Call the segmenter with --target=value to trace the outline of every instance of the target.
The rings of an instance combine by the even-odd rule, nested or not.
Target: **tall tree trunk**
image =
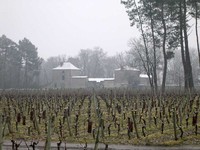
[[[18,67],[17,72],[17,77],[16,88],[20,88],[20,75],[21,67]]]
[[[154,22],[152,14],[152,8],[150,5],[150,10],[151,24],[151,29],[153,44],[153,58],[154,56],[153,60],[154,58],[153,63],[153,76],[155,91],[156,94],[158,89],[157,84],[157,64],[156,49],[155,39],[154,30]]]
[[[166,76],[167,74],[167,62],[166,47],[166,36],[167,32],[166,29],[167,31],[166,26],[164,15],[164,2],[162,2],[162,8],[161,6],[162,10],[162,23],[164,32],[163,37],[163,44],[162,42],[163,53],[164,63],[163,72],[162,87],[162,93],[166,92],[165,91]]]
[[[7,50],[5,47],[5,53],[3,65],[3,87],[1,88],[6,89],[7,87]]]
[[[199,61],[199,68],[200,66],[200,49],[199,42],[198,29],[198,5],[197,0],[195,0],[195,26],[196,36],[197,46]]]
[[[186,90],[188,88],[188,84],[187,71],[186,63],[185,54],[184,46],[183,33],[183,15],[182,4],[182,0],[178,0],[180,1],[179,6],[179,15],[180,29],[180,38],[181,52],[183,66],[184,72],[184,82]]]
[[[142,19],[141,21],[141,16],[137,6],[136,0],[134,0],[134,4],[136,8],[139,21],[140,27],[141,33],[142,31],[142,36],[145,49],[147,63],[146,61],[146,65],[148,78],[151,86],[152,91],[154,91],[154,86],[152,82],[152,78],[151,80],[152,76],[151,77],[152,74],[150,68],[150,63],[149,52],[147,46],[146,38],[144,33]]]
[[[27,57],[26,55],[25,57],[25,82],[24,87],[27,88],[28,88],[28,67],[27,64],[28,66],[27,60],[28,62]]]
[[[194,88],[193,77],[192,68],[190,58],[189,47],[188,42],[187,27],[187,9],[186,0],[183,1],[184,14],[183,17],[184,15],[183,22],[184,20],[183,26],[184,36],[185,48],[186,64],[187,71],[188,85],[189,83],[188,87],[188,90],[192,90]]]

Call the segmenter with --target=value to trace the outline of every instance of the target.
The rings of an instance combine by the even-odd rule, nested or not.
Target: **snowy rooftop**
[[[78,79],[83,78],[87,78],[87,76],[72,76],[72,78],[78,78],[76,79],[80,78]]]
[[[140,71],[139,69],[134,68],[127,66],[122,67],[124,68],[119,68],[114,70],[127,70]]]
[[[113,78],[88,78],[88,82],[89,81],[101,82],[104,81],[111,81],[115,79]]]
[[[80,70],[80,69],[76,67],[72,64],[70,62],[66,62],[64,63],[62,64],[64,65],[60,65],[57,67],[52,69],[55,70]]]
[[[146,74],[140,74],[140,76],[138,77],[143,78],[148,78],[148,75]]]

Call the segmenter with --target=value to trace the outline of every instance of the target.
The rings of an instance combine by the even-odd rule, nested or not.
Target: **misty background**
[[[92,77],[113,77],[113,70],[126,65],[140,69],[142,73],[145,72],[140,61],[133,51],[133,45],[130,45],[130,41],[135,39],[140,40],[141,34],[135,26],[131,27],[130,22],[125,9],[120,0],[101,0],[97,1],[91,0],[30,0],[1,0],[0,11],[0,15],[1,23],[0,28],[1,42],[9,41],[13,48],[20,51],[18,58],[16,54],[9,53],[8,56],[4,50],[0,56],[6,56],[1,59],[1,77],[1,88],[19,88],[45,87],[50,84],[52,79],[51,75],[52,69],[64,61],[68,61],[83,70],[83,74]],[[167,83],[178,84],[182,84],[184,79],[183,69],[181,65],[180,51],[176,50],[174,59],[170,60],[168,67]],[[191,26],[188,32],[189,44],[191,51],[194,81],[198,85],[198,59],[195,46],[194,19],[189,22]],[[22,46],[31,47],[29,51],[24,50]],[[159,64],[162,66],[162,59]],[[3,73],[3,69],[8,71]],[[18,75],[13,75],[18,71]],[[15,62],[21,62],[19,65]]]

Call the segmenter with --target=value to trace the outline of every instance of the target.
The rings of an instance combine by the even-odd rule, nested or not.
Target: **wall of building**
[[[141,78],[140,71],[136,69],[131,68],[121,69],[116,69],[114,73],[114,78],[94,78],[94,81],[89,78],[86,77],[88,76],[81,76],[81,70],[78,70],[80,69],[73,67],[76,69],[62,69],[58,68],[53,69],[53,79],[52,88],[85,88],[89,87],[94,88],[99,88],[103,87],[107,88],[120,87],[130,87],[145,86],[149,86],[149,83],[148,78]]]
[[[71,88],[72,86],[72,76],[78,76],[82,73],[81,72],[80,70],[53,70],[52,76],[53,78],[53,82],[52,84],[53,88]]]
[[[140,75],[140,71],[138,70],[125,70],[121,69],[123,70],[115,70],[115,82],[117,87],[124,86],[124,85],[127,86],[125,85],[137,86],[139,84],[140,80],[139,75]]]
[[[115,87],[115,83],[114,80],[106,80],[103,82],[103,86],[106,88],[111,88]]]
[[[148,78],[144,78],[140,77],[140,85],[143,86],[144,85],[145,86],[149,86],[150,84],[149,83],[149,79]]]
[[[71,86],[72,84],[71,88],[86,88],[88,85],[88,79],[86,78],[72,78],[72,82]]]

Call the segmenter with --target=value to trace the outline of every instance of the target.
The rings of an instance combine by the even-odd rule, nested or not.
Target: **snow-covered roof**
[[[138,77],[143,78],[148,78],[148,75],[146,74],[140,74],[140,76]]]
[[[72,76],[72,78],[87,78],[87,76]]]
[[[111,81],[115,79],[113,78],[88,78],[88,82],[89,81],[101,82],[104,81]]]
[[[55,70],[80,70],[80,69],[76,67],[72,64],[70,62],[66,62],[64,63],[62,64],[64,65],[60,65],[57,67],[52,69]]]
[[[124,68],[119,68],[114,70],[127,70],[140,71],[139,69],[134,68],[127,66],[122,67]]]

